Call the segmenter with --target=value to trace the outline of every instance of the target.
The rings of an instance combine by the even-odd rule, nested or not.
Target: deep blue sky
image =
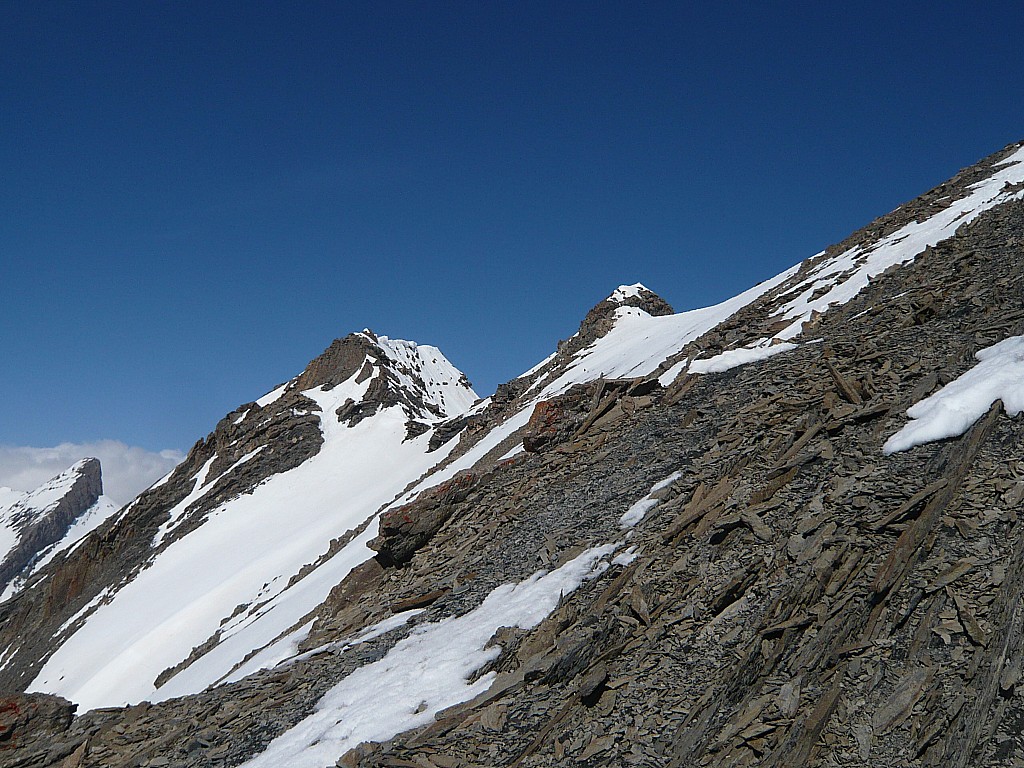
[[[1024,12],[1020,3],[473,3],[2,2],[0,32],[0,343],[0,444],[38,446],[110,438],[151,449],[187,448],[229,410],[295,374],[335,337],[360,328],[437,345],[486,393],[544,357],[616,284],[643,281],[680,310],[716,302],[780,271],[1024,134]]]

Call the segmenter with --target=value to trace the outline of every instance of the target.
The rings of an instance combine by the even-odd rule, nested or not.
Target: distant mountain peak
[[[102,474],[99,459],[88,457],[80,460],[31,491],[25,493],[14,503],[7,508],[8,519],[20,528],[26,527],[57,506],[71,493],[81,488],[84,498],[89,498],[91,505],[102,493]]]
[[[61,549],[72,544],[68,536],[75,524],[103,500],[101,467],[98,459],[89,457],[82,459],[33,490],[8,498],[0,507],[0,592],[14,579],[25,580],[41,558],[55,549]],[[105,511],[113,511],[113,504],[107,500],[103,505]]]

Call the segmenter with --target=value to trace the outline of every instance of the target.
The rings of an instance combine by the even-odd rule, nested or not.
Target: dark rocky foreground
[[[306,647],[314,650],[407,607],[427,607],[414,624],[466,612],[496,586],[563,563],[587,547],[621,539],[618,518],[656,482],[680,472],[631,536],[639,556],[577,589],[535,631],[501,630],[495,682],[484,696],[441,713],[428,727],[354,750],[338,761],[348,768],[488,766],[1024,766],[1024,418],[1009,418],[998,403],[963,436],[885,457],[880,445],[906,422],[905,408],[972,367],[976,350],[1024,332],[1024,202],[1002,204],[910,264],[879,277],[853,301],[818,318],[799,349],[718,375],[683,376],[664,389],[649,381],[593,382],[542,406],[523,435],[530,452],[476,468],[419,499],[383,523],[379,557],[354,571],[324,605]],[[343,652],[328,648],[292,665],[179,700],[71,716],[70,706],[53,697],[14,695],[0,701],[0,767],[236,766],[310,711],[321,694],[358,665],[380,658],[407,628]],[[771,296],[708,336],[731,344],[770,325]],[[932,208],[944,195],[932,193],[855,236],[866,240]]]

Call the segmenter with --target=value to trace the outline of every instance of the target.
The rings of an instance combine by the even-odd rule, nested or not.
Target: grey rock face
[[[72,721],[75,705],[59,697],[42,694],[0,696],[0,764],[12,768],[35,765],[55,765],[72,753],[79,745],[66,741],[67,730]]]

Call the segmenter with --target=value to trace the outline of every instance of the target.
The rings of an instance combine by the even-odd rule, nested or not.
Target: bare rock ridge
[[[906,410],[975,369],[977,352],[1024,334],[1024,191],[1018,142],[733,303],[676,315],[639,285],[618,289],[552,357],[455,418],[439,402],[458,377],[429,373],[433,353],[411,356],[366,333],[336,343],[298,378],[228,416],[176,471],[66,557],[55,559],[0,611],[0,708],[0,767],[19,768],[306,766],[392,767],[802,766],[997,767],[1024,765],[1024,619],[1019,608],[1024,598],[1024,419],[998,399],[964,433],[885,455],[881,445],[907,424]],[[73,703],[29,690],[41,665],[75,632],[77,614],[104,589],[141,574],[165,549],[216,524],[202,490],[258,496],[275,481],[261,469],[227,492],[233,473],[268,453],[281,466],[334,450],[335,441],[378,426],[394,438],[387,448],[424,463],[363,526],[337,538],[310,571],[330,590],[229,677],[184,695],[72,713]],[[357,541],[372,545],[347,571],[326,570]],[[223,625],[232,633],[265,615],[245,606]],[[630,348],[618,320],[625,316],[644,334]],[[289,515],[303,492],[298,483],[279,511]],[[416,396],[379,394],[393,379]],[[634,356],[674,334],[652,359]],[[409,437],[404,422],[424,423],[428,431]],[[337,482],[343,466],[333,463],[322,482]]]
[[[88,458],[79,462],[9,509],[5,515],[10,526],[17,531],[18,541],[0,561],[0,590],[27,567],[40,552],[59,541],[78,518],[98,501],[103,492],[100,462],[94,458]]]

